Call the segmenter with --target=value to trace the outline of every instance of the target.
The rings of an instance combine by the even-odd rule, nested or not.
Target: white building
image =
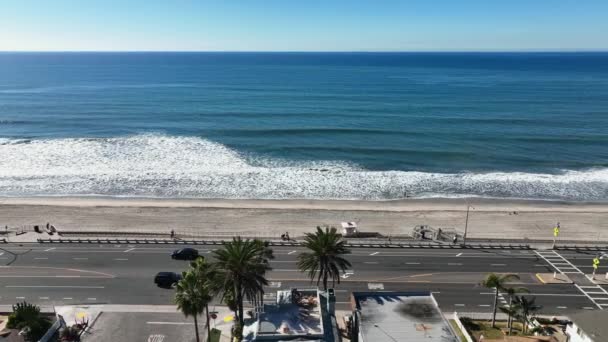
[[[568,342],[604,342],[608,341],[608,312],[604,311],[588,311],[574,314],[569,317],[572,323],[567,326],[566,333],[568,336]]]

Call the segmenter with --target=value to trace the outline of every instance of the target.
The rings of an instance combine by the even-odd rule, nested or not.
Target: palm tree
[[[340,272],[346,271],[351,265],[349,261],[343,258],[343,256],[350,253],[345,241],[338,235],[335,227],[327,228],[326,226],[324,231],[318,226],[316,233],[307,233],[303,245],[311,251],[302,253],[298,257],[298,268],[304,272],[307,272],[312,282],[316,277],[317,287],[322,279],[323,287],[326,291],[328,287],[328,278],[332,278],[332,287],[336,282],[340,283]]]
[[[496,290],[495,292],[493,308],[492,327],[495,328],[495,324],[497,309],[499,291],[506,289],[506,283],[515,280],[520,280],[519,276],[512,274],[498,275],[494,273],[489,273],[486,277],[481,283],[481,285],[487,288]]]
[[[536,297],[532,297],[529,299],[524,296],[516,296],[515,301],[519,307],[519,316],[523,325],[523,333],[527,333],[527,326],[531,317],[533,317],[536,312],[540,310],[542,306],[535,303]]]
[[[177,307],[186,317],[193,316],[196,336],[196,341],[200,342],[197,320],[197,316],[203,313],[206,304],[205,299],[201,294],[201,285],[198,278],[195,273],[191,271],[183,272],[183,278],[177,283],[175,301]]]
[[[516,317],[518,314],[520,309],[518,304],[516,303],[510,303],[499,308],[503,313],[507,314],[509,318],[508,319],[507,326],[509,330],[508,331],[508,335],[512,335],[512,324],[511,319],[512,317]]]
[[[237,310],[235,313],[240,326],[244,326],[244,299],[256,303],[264,291],[263,287],[269,284],[264,274],[271,269],[269,262],[273,258],[272,251],[267,244],[258,240],[244,240],[239,237],[235,237],[221,249],[214,251],[214,256],[216,260],[217,282],[224,296],[231,291],[234,297]]]
[[[504,312],[508,314],[508,320],[507,324],[509,331],[508,335],[511,335],[513,322],[512,317],[516,315],[519,309],[517,304],[513,302],[513,298],[516,293],[529,293],[528,289],[524,287],[508,287],[504,290],[507,292],[509,300],[507,305],[499,309]]]
[[[190,271],[196,276],[198,283],[201,299],[203,300],[206,316],[207,340],[209,340],[211,335],[210,326],[209,308],[208,307],[214,295],[220,291],[215,286],[214,280],[216,277],[216,269],[202,257],[198,257],[195,261],[191,262],[191,266]]]

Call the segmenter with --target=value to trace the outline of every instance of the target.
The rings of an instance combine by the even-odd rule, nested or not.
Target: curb
[[[539,281],[543,284],[547,284],[546,283],[542,278],[539,273],[536,273],[535,275]]]

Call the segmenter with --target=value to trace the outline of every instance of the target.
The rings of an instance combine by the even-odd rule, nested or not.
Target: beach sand
[[[60,230],[168,232],[172,229],[182,233],[213,236],[238,232],[248,236],[277,237],[286,231],[293,237],[312,231],[318,225],[331,225],[339,227],[341,221],[357,221],[361,231],[395,235],[409,234],[416,225],[426,224],[434,227],[453,228],[464,231],[467,203],[464,199],[412,199],[396,201],[338,201],[316,200],[223,200],[151,199],[83,197],[38,197],[34,198],[4,198],[0,200],[0,226],[16,227],[42,225],[49,222]],[[608,240],[608,203],[584,203],[479,199],[468,199],[470,205],[468,236],[474,238],[512,238],[553,239],[553,228],[558,221],[562,227],[559,239],[568,240]]]

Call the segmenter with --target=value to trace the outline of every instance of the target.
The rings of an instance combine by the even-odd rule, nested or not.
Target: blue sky
[[[122,51],[152,50],[191,51],[408,51],[532,50],[608,50],[608,0],[421,0],[417,1],[349,0],[150,0],[0,0],[0,50],[63,51],[67,50]]]

